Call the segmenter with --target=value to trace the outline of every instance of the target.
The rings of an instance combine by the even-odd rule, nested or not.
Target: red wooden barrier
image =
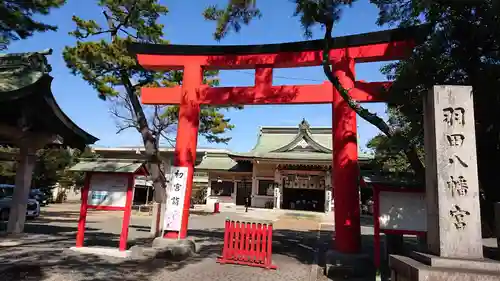
[[[277,269],[276,265],[272,264],[272,233],[273,227],[271,223],[255,222],[248,222],[234,221],[227,219],[225,223],[224,246],[222,256],[217,259],[217,262],[223,264],[237,264],[270,269]]]

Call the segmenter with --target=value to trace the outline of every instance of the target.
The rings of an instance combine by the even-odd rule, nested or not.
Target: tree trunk
[[[164,179],[160,171],[159,151],[158,150],[158,136],[153,136],[152,131],[149,126],[146,117],[135,90],[130,80],[129,73],[124,69],[119,69],[121,81],[126,91],[134,112],[138,126],[138,130],[141,135],[145,149],[145,153],[147,158],[150,177],[153,182],[154,193],[153,196],[155,202],[160,204],[164,201],[165,197]],[[103,13],[107,20],[108,26],[111,31],[112,43],[116,40],[117,29],[114,25],[112,20],[105,11]],[[161,214],[158,212],[157,214],[153,214],[153,218],[157,217]],[[157,233],[158,225],[156,225],[157,227],[155,232]]]
[[[138,126],[138,130],[141,134],[145,149],[145,153],[148,161],[148,169],[150,174],[150,178],[153,182],[153,196],[154,204],[158,205],[153,208],[152,220],[150,232],[156,237],[158,235],[160,228],[161,205],[164,201],[166,197],[165,180],[161,172],[160,168],[159,145],[157,137],[153,136],[151,129],[149,127],[142,107],[126,72],[122,71],[121,75],[122,81],[127,91],[128,96],[137,119]]]

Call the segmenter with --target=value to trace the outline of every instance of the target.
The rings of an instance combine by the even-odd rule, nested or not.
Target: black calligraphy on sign
[[[179,171],[180,170],[176,170],[174,174],[176,178],[182,178],[184,175],[184,173]]]
[[[453,222],[457,230],[460,230],[465,229],[465,228],[467,224],[465,221],[465,217],[470,215],[470,212],[462,209],[460,206],[456,205],[454,205],[452,209],[452,210],[449,211],[450,217],[451,215],[454,219],[454,222]]]
[[[455,176],[450,176],[449,180],[447,182],[447,186],[451,191],[452,196],[458,195],[459,196],[463,196],[467,195],[468,190],[468,186],[467,181],[463,176],[453,177]]]
[[[171,201],[172,205],[177,206],[178,206],[180,202],[180,198],[176,196],[175,196],[171,198]]]
[[[467,168],[468,166],[468,164],[457,155],[453,155],[453,156],[449,158],[449,163],[452,164],[457,163],[461,165],[462,167]]]
[[[466,137],[462,134],[458,134],[452,134],[446,135],[447,140],[449,145],[453,147],[460,147],[463,145],[465,138]]]
[[[455,108],[449,107],[443,109],[443,121],[449,126],[459,125],[464,126],[465,124],[465,109],[462,107],[457,107]]]
[[[174,185],[174,191],[178,192],[179,190],[180,192],[181,184],[177,183],[175,184]]]

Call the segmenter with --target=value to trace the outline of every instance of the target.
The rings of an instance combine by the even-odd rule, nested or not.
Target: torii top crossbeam
[[[300,104],[331,103],[333,87],[330,83],[315,85],[289,86],[272,86],[272,68],[278,68],[316,66],[321,64],[324,40],[313,40],[298,42],[277,44],[233,46],[209,45],[169,45],[134,43],[129,45],[129,50],[136,55],[139,63],[145,68],[155,70],[181,70],[187,65],[196,65],[205,70],[218,69],[256,69],[255,80],[255,87],[218,87],[210,88],[201,86],[196,99],[199,104],[225,105],[230,104]],[[421,39],[425,26],[411,28],[382,31],[334,38],[330,55],[332,63],[339,62],[346,58],[353,59],[351,63],[399,60],[408,57],[416,41]],[[181,86],[171,88],[142,88],[142,102],[146,104],[181,104]],[[371,82],[355,81],[350,94],[356,100],[362,102],[379,102],[385,100],[379,96],[383,89],[389,86],[391,82]]]

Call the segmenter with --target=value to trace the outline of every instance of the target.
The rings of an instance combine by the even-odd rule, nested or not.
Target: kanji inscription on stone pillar
[[[435,86],[428,94],[424,102],[426,181],[426,191],[428,215],[428,239],[429,249],[432,253],[442,257],[457,258],[482,258],[483,252],[481,233],[477,163],[472,87],[466,86]]]

